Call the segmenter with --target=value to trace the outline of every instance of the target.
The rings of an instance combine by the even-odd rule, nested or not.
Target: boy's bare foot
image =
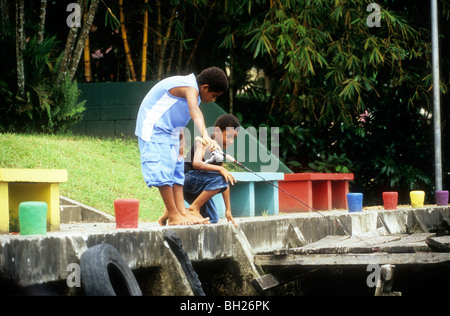
[[[159,218],[157,222],[158,222],[160,226],[165,226],[167,223],[168,217],[169,219],[169,214],[166,207],[164,207],[164,209],[163,213],[160,218]]]
[[[163,216],[161,216],[157,221],[160,226],[166,226],[167,222],[167,218],[166,218]]]
[[[209,224],[209,217],[205,218],[200,215],[200,213],[196,214],[192,214],[190,211],[190,209],[185,210],[182,214],[186,217],[193,221],[194,224]]]
[[[173,216],[170,216],[168,221],[168,225],[190,225],[194,224],[193,221],[186,217],[180,214],[177,214]]]
[[[188,219],[189,217],[192,221],[193,219],[194,224],[210,224],[209,219],[209,217],[205,218],[201,216],[199,217],[189,214]]]
[[[190,215],[197,217],[202,217],[200,213],[200,209],[196,208],[191,205],[188,209],[187,209]]]
[[[163,214],[157,221],[160,226],[173,225],[182,225],[203,224],[208,224],[209,222],[209,218],[204,218],[200,215],[199,214],[200,217],[192,215],[187,211],[181,212],[174,216],[173,219],[169,218],[168,211],[167,213],[166,208]]]
[[[209,224],[209,217],[204,218],[200,213],[200,211],[201,210],[190,207],[189,206],[188,211],[189,217],[193,219],[195,221],[197,221],[197,224]]]

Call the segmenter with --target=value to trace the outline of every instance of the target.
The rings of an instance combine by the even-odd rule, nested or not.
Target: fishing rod
[[[234,163],[245,170],[255,175],[263,180],[264,182],[269,184],[297,201],[305,206],[309,209],[318,214],[327,220],[331,223],[340,227],[348,234],[356,238],[367,245],[375,251],[379,251],[379,249],[373,246],[369,243],[364,240],[359,236],[355,235],[340,223],[331,219],[327,216],[323,214],[298,198],[289,192],[281,188],[272,182],[267,180],[258,173],[252,170],[246,166],[236,160],[235,158],[228,154],[226,154],[221,151],[217,149],[214,152],[213,150],[211,158],[205,161],[204,164],[207,164],[215,160],[219,162],[226,160]],[[196,142],[200,142],[202,145],[207,146],[208,144],[204,139],[198,136],[195,139]]]

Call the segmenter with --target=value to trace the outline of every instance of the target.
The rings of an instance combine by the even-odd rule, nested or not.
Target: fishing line
[[[237,164],[238,166],[251,173],[262,179],[266,183],[271,185],[280,191],[286,194],[292,198],[299,202],[305,206],[309,209],[318,214],[327,220],[331,223],[337,226],[342,228],[345,232],[351,236],[353,236],[368,246],[375,251],[379,251],[378,247],[375,247],[360,237],[354,234],[344,226],[337,221],[334,221],[327,216],[323,214],[298,198],[289,192],[283,189],[276,185],[272,182],[267,180],[259,174],[236,160],[236,159],[228,154],[215,150],[211,158],[214,158],[214,155],[222,155],[222,160],[226,160],[225,159]],[[203,145],[207,145],[206,141],[200,137],[196,137],[195,140],[202,143]],[[213,159],[209,159],[211,160],[205,162],[205,164],[210,162]]]

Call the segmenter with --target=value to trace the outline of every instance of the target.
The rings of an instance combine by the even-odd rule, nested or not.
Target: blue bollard
[[[360,212],[362,211],[363,201],[363,194],[361,193],[348,193],[347,196],[348,208],[349,212]]]

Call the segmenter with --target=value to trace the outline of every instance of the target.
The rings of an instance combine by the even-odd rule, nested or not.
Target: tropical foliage
[[[33,6],[25,6],[25,0],[19,0],[12,3],[0,2],[0,6],[2,18],[0,44],[3,48],[0,57],[4,60],[16,60],[16,63],[2,63],[2,70],[0,74],[0,96],[4,101],[0,106],[0,131],[35,132],[52,132],[65,131],[81,119],[85,103],[78,100],[80,93],[76,84],[73,80],[84,44],[84,39],[87,35],[89,23],[85,23],[76,46],[75,38],[78,31],[76,27],[70,29],[65,48],[62,53],[58,48],[60,43],[56,35],[46,36],[44,27],[46,19],[47,1],[43,0],[39,3],[40,7],[39,22],[37,23],[27,18],[31,17],[34,10]],[[89,13],[92,21],[96,10],[95,5],[97,1],[92,1]],[[11,18],[15,12],[15,24]]]
[[[159,80],[170,75],[197,72],[212,65],[227,69],[231,85],[229,91],[218,100],[224,109],[237,115],[245,125],[280,126],[281,158],[295,171],[338,172],[354,172],[356,176],[355,186],[377,197],[380,190],[421,188],[433,190],[433,138],[430,118],[432,99],[430,27],[430,10],[428,1],[384,0],[375,2],[371,0],[229,0],[225,1],[213,0],[77,0],[83,16],[80,28],[67,26],[67,6],[76,0],[40,1],[0,1],[2,19],[0,40],[3,60],[18,60],[16,64],[1,64],[0,95],[5,101],[0,106],[0,130],[35,130],[49,132],[63,130],[79,119],[84,105],[78,102],[74,82],[136,81]],[[443,130],[443,144],[448,143],[449,117],[447,89],[450,79],[448,45],[450,9],[448,0],[439,0],[441,43],[441,79]],[[449,149],[444,147],[444,166],[448,166]],[[33,12],[39,12],[39,19],[33,17]]]

